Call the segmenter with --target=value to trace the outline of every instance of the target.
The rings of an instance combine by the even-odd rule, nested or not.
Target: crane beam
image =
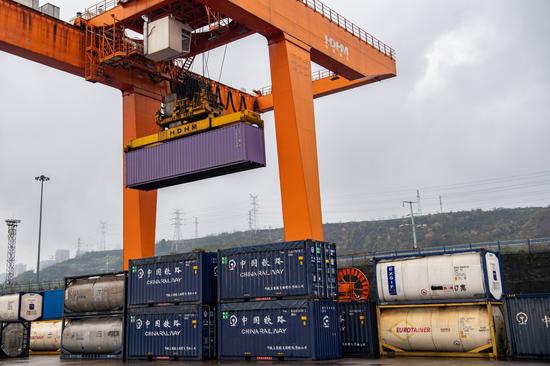
[[[80,29],[64,22],[45,15],[37,11],[13,1],[5,0],[0,0],[0,50],[79,76],[84,76],[84,34]]]

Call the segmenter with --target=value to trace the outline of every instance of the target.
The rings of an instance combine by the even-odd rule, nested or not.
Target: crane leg
[[[128,259],[150,257],[155,255],[155,234],[157,199],[157,191],[146,192],[123,188],[123,268],[128,269]],[[155,122],[155,114],[160,106],[160,99],[132,91],[123,93],[123,146],[133,139],[158,132],[158,127]]]
[[[269,40],[269,48],[278,155],[285,239],[286,241],[310,239],[323,240],[322,216],[321,207],[316,138],[313,93],[311,79],[311,57],[309,48],[298,41],[286,36]]]

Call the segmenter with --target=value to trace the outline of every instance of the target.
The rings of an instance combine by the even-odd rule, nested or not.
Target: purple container
[[[142,190],[152,190],[247,170],[266,166],[264,134],[263,129],[244,123],[217,129],[168,142],[155,146],[132,151],[126,153],[126,187]]]

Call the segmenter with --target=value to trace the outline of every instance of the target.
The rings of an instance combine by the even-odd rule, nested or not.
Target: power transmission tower
[[[443,196],[439,195],[440,211],[442,214],[443,212],[443,204],[442,197]]]
[[[107,226],[107,222],[101,221],[100,222],[100,229],[99,227],[101,237],[100,238],[100,250],[106,251],[106,242]]]
[[[8,246],[7,253],[6,274],[6,278],[5,283],[12,286],[15,273],[15,264],[16,242],[16,236],[18,224],[22,221],[14,219],[5,221],[8,227]]]
[[[173,239],[175,241],[181,241],[183,236],[182,232],[183,222],[183,211],[179,209],[174,209],[173,211],[173,215],[171,219],[172,223],[173,228],[174,226]]]
[[[199,236],[199,233],[198,228],[199,222],[197,217],[194,218],[195,234],[195,238],[196,240]]]
[[[78,257],[82,255],[82,243],[81,238],[78,238],[77,240],[77,244],[76,257]]]
[[[259,195],[254,195],[250,194],[250,200],[251,208],[249,212],[249,229],[255,231],[257,230],[258,226],[258,218],[259,204],[258,199]]]
[[[422,215],[421,198],[420,194],[420,190],[417,189],[417,213],[420,215]]]
[[[417,203],[413,201],[403,201],[403,207],[405,207],[405,204],[409,204],[410,206],[411,218],[411,222],[413,234],[413,241],[414,249],[416,249],[418,248],[416,231],[416,227],[415,223],[414,216],[413,204]]]

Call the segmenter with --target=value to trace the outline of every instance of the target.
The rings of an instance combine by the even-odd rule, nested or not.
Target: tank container
[[[383,303],[395,303],[418,302],[432,303],[437,302],[449,302],[455,300],[501,300],[503,292],[499,257],[495,253],[482,251],[440,255],[432,255],[420,258],[408,258],[393,260],[384,260],[377,263],[376,271],[378,302]]]
[[[23,358],[28,356],[29,352],[30,324],[29,322],[2,322],[0,325],[0,358]]]
[[[88,315],[111,314],[117,312],[123,312],[125,303],[126,273],[118,273],[114,274],[69,278],[65,279],[64,317]]]
[[[77,318],[65,319],[62,332],[62,337],[61,358],[66,359],[122,359],[124,356],[124,326],[123,315],[110,316]]]
[[[30,350],[35,353],[46,352],[59,352],[61,345],[62,320],[56,320],[50,321],[31,322]]]
[[[43,299],[41,294],[37,293],[19,293],[15,294],[0,296],[0,321],[32,321],[40,319],[42,316],[42,311]]]

